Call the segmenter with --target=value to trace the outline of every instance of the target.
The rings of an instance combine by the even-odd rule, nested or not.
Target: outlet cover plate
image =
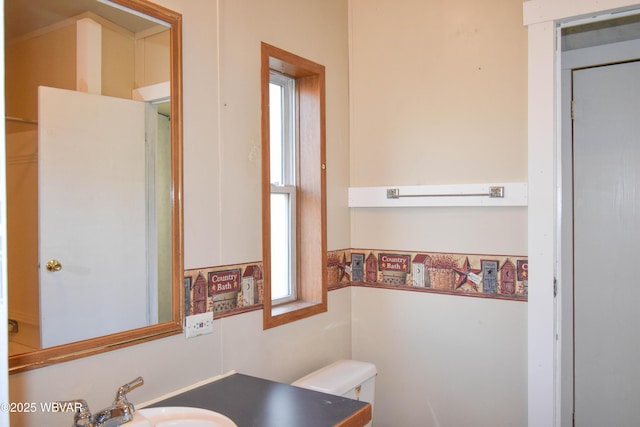
[[[213,332],[213,312],[207,312],[203,313],[189,316],[186,317],[185,332],[186,338],[191,338],[202,335],[209,334]]]

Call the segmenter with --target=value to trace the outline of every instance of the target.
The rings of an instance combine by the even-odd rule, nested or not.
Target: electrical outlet
[[[209,334],[213,332],[213,312],[206,312],[204,313],[188,316],[186,318],[185,332],[186,338],[191,338],[205,334]]]

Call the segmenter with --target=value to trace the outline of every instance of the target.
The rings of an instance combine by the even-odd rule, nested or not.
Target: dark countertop
[[[240,427],[361,427],[371,420],[371,408],[370,404],[338,396],[318,392],[237,373],[153,404],[152,407],[169,406],[182,406],[197,407],[212,410],[225,415],[231,419]]]

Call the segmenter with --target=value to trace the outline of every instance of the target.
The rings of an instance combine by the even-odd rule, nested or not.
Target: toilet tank
[[[321,392],[345,397],[370,403],[372,407],[374,403],[375,385],[375,378],[377,374],[376,366],[371,363],[353,360],[340,360],[317,370],[293,382],[292,385]]]

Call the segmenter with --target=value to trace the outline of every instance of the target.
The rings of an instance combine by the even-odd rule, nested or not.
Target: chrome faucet
[[[132,381],[120,387],[119,387],[112,405],[98,412],[92,416],[86,401],[82,399],[78,399],[66,402],[59,402],[65,404],[74,404],[75,411],[73,427],[116,427],[132,420],[135,410],[134,405],[127,400],[126,393],[132,389],[143,384],[144,382],[142,377],[138,377]]]

